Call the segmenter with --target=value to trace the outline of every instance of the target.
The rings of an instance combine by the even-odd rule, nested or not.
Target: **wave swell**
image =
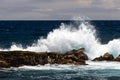
[[[5,50],[9,51],[18,50],[28,51],[41,52],[54,52],[65,53],[67,51],[74,49],[85,48],[85,51],[90,59],[92,59],[99,56],[105,54],[103,53],[109,52],[115,56],[119,56],[118,55],[120,52],[120,39],[115,39],[110,41],[106,44],[102,44],[99,40],[99,38],[95,35],[97,35],[96,30],[94,26],[87,22],[80,22],[79,24],[75,25],[73,24],[67,25],[63,23],[62,23],[58,29],[54,29],[53,31],[49,32],[46,38],[42,38],[38,39],[38,41],[37,42],[32,44],[32,46],[28,46],[27,48],[23,48],[22,45],[19,45],[13,44],[10,49],[0,49],[1,51]]]

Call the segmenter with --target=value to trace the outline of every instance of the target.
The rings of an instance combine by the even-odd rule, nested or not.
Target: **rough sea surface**
[[[64,52],[73,49],[77,49],[83,47],[86,49],[85,51],[90,59],[103,54],[107,51],[114,55],[114,57],[118,56],[120,52],[120,21],[107,21],[103,20],[105,21],[81,21],[83,22],[77,21],[0,21],[0,50],[30,50],[37,51],[37,52],[42,50],[45,51],[49,51]],[[76,66],[78,65],[68,65],[70,64],[63,65],[59,65],[55,64],[53,65],[47,64],[43,66],[42,65],[34,66],[24,66],[17,68],[0,69],[0,80],[120,80],[120,63],[118,62],[97,62],[87,61],[85,62],[89,65]]]

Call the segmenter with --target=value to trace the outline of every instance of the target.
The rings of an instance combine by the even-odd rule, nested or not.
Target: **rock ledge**
[[[80,50],[75,50],[69,51],[64,54],[61,54],[53,52],[39,52],[39,53],[27,51],[0,51],[0,68],[6,68],[13,67],[17,67],[25,65],[30,65],[32,66],[40,64],[40,65],[49,64],[69,64],[82,65],[86,65],[85,60],[88,60],[88,58],[86,54],[85,54],[83,49],[78,49]]]

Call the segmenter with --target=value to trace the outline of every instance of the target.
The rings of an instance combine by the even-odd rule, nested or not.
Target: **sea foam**
[[[98,62],[90,61],[86,61],[87,64],[90,64],[88,65],[82,65],[78,66],[80,65],[65,64],[49,64],[43,65],[31,66],[27,66],[15,67],[17,68],[13,67],[12,67],[7,70],[20,70],[24,71],[25,70],[62,70],[73,71],[77,71],[81,70],[79,71],[84,70],[82,71],[89,70],[98,70],[113,69],[120,70],[120,66],[119,62],[108,62],[104,61]]]
[[[53,29],[53,31],[49,32],[46,38],[42,38],[38,39],[38,41],[37,42],[32,44],[32,46],[28,46],[27,48],[23,48],[22,45],[19,45],[13,44],[10,49],[0,49],[1,51],[6,50],[10,51],[17,50],[29,51],[42,52],[54,52],[65,53],[67,51],[75,49],[84,48],[85,48],[85,52],[91,60],[92,59],[96,57],[100,56],[107,52],[111,53],[112,54],[116,57],[120,52],[120,39],[115,39],[110,41],[106,44],[102,44],[99,40],[99,38],[95,35],[97,35],[95,27],[88,22],[83,21],[75,24],[72,24],[72,23],[68,25],[63,23],[61,23],[60,27],[56,29]]]

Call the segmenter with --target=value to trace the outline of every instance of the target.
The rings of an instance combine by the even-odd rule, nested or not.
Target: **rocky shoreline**
[[[39,53],[27,51],[0,51],[0,68],[5,68],[16,67],[25,66],[23,65],[32,66],[38,65],[53,64],[67,64],[82,65],[86,65],[86,62],[84,61],[88,60],[88,56],[84,53],[84,48],[83,48],[76,50],[72,50],[67,52],[63,54],[58,53],[54,52],[39,52]],[[97,57],[91,61],[119,61],[120,63],[120,54],[118,57],[114,58],[112,54],[108,53],[105,53],[103,56]]]
[[[21,66],[28,65],[34,66],[40,64],[40,65],[51,64],[69,64],[82,65],[86,65],[85,60],[88,60],[88,56],[84,53],[84,49],[78,49],[80,50],[75,50],[69,51],[64,54],[61,54],[53,52],[38,52],[40,53],[25,51],[0,51],[0,68],[4,68],[17,67]]]

